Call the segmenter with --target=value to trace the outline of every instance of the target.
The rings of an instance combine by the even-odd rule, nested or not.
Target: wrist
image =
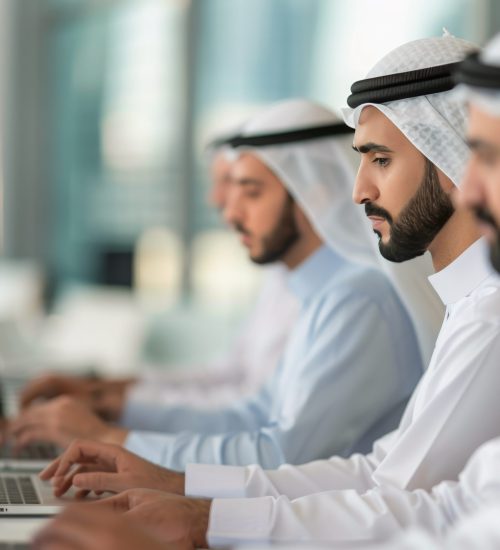
[[[204,499],[191,499],[191,500],[195,507],[194,520],[191,525],[191,538],[194,548],[208,548],[208,535],[209,519],[212,500]]]
[[[161,487],[163,491],[183,496],[185,496],[185,474],[166,470],[162,468],[163,472]]]
[[[104,430],[99,439],[105,443],[118,445],[123,446],[127,437],[129,432],[126,429],[117,427],[106,426],[105,430]]]

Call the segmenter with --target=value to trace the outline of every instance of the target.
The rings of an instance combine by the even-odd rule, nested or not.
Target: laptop
[[[60,455],[60,451],[55,445],[48,443],[37,443],[31,444],[16,453],[12,445],[8,442],[0,447],[0,471],[16,471],[37,472],[43,469],[55,458]]]
[[[32,517],[41,516],[50,516],[59,513],[64,505],[74,500],[74,490],[70,489],[67,494],[60,498],[53,496],[53,486],[48,482],[40,480],[36,474],[5,472],[0,474],[0,521],[3,516],[28,516]]]
[[[14,453],[13,447],[11,443],[7,442],[0,446],[0,470],[12,470],[35,471],[41,470],[60,454],[60,450],[55,445],[48,443],[38,443],[32,444],[26,447],[19,453]],[[7,377],[3,377],[0,383],[0,417],[8,418],[16,416],[19,411],[19,403],[18,396],[26,380],[21,378]]]

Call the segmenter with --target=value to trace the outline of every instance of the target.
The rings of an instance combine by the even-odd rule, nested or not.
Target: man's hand
[[[107,424],[98,418],[85,404],[67,396],[62,396],[48,402],[34,405],[25,410],[15,419],[9,422],[7,435],[15,441],[16,449],[20,449],[31,443],[43,441],[53,443],[65,449],[75,438],[88,438],[100,441],[123,444],[128,432],[124,429]]]
[[[72,486],[76,487],[81,490],[76,496],[81,497],[92,491],[98,493],[107,492],[119,492],[138,487],[156,489],[180,495],[184,494],[185,479],[183,474],[168,470],[145,460],[119,446],[90,441],[82,441],[78,440],[73,442],[63,454],[43,470],[40,474],[41,479],[46,480],[52,479],[55,496],[62,496]]]
[[[128,378],[113,380],[94,379],[85,377],[70,376],[58,374],[47,374],[36,378],[27,384],[21,393],[20,400],[21,408],[25,408],[39,400],[49,400],[64,395],[69,395],[84,402],[96,412],[108,420],[117,420],[122,412],[126,394],[130,386],[137,381],[133,378]]]
[[[96,508],[125,513],[127,517],[132,519],[165,542],[185,541],[193,547],[208,548],[207,537],[211,501],[203,499],[194,499],[147,489],[134,489],[119,494],[87,505]]]
[[[90,398],[90,403],[93,410],[102,418],[108,421],[118,421],[122,415],[128,390],[137,380],[132,378],[128,379],[103,381],[91,391]]]
[[[33,543],[34,548],[42,550],[94,550],[98,549],[115,550],[189,550],[194,548],[187,539],[179,540],[167,546],[161,539],[145,531],[143,527],[125,516],[87,505],[80,504],[67,507],[63,512],[36,534]]]
[[[61,395],[70,395],[79,396],[87,395],[91,388],[95,385],[96,381],[89,378],[50,373],[35,378],[28,383],[21,392],[20,399],[20,403],[22,408],[29,406],[34,401],[40,399],[52,399]]]

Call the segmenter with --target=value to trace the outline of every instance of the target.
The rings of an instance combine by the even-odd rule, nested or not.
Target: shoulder
[[[329,313],[334,314],[341,312],[343,319],[348,315],[357,315],[369,308],[373,308],[382,311],[388,303],[399,303],[397,296],[391,284],[385,275],[376,269],[348,265],[339,273],[334,276],[318,295],[312,307],[324,316]]]
[[[363,267],[349,264],[341,272],[338,277],[332,279],[329,286],[331,291],[335,288],[342,291],[342,296],[346,299],[362,302],[372,302],[375,304],[380,304],[390,299],[396,298],[396,294],[392,285],[386,275],[376,269]]]

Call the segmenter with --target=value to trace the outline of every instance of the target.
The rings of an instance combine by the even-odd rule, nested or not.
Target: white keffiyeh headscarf
[[[230,154],[233,159],[245,152],[249,152],[257,157],[278,177],[306,214],[319,236],[341,256],[355,262],[371,266],[378,264],[369,241],[369,228],[365,218],[352,202],[352,187],[355,176],[355,170],[352,162],[348,158],[353,138],[349,135],[339,136],[275,145],[253,147],[243,146],[232,150]],[[313,102],[301,99],[293,99],[274,104],[253,117],[240,128],[239,134],[244,137],[319,126],[341,122],[333,112]]]
[[[500,117],[500,78],[495,74],[495,85],[490,82],[487,88],[480,85],[474,85],[470,83],[465,79],[464,83],[458,85],[456,91],[456,96],[457,101],[471,102],[475,104],[482,110],[496,117]],[[486,66],[493,68],[500,69],[500,32],[492,39],[478,55],[478,61]]]
[[[452,92],[448,91],[382,103],[364,103],[353,109],[345,108],[343,112],[346,124],[354,128],[357,126],[361,112],[365,106],[371,105],[380,110],[408,139],[426,157],[451,179],[455,185],[460,185],[469,151],[465,141],[466,113],[465,103],[455,99]],[[463,60],[466,55],[478,49],[476,45],[445,33],[444,37],[428,38],[412,41],[397,48],[381,59],[368,73],[367,78],[371,78],[438,66]]]

